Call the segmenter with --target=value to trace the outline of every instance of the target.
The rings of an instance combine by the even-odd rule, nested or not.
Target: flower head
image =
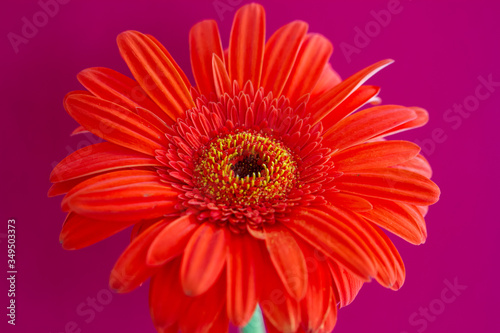
[[[133,225],[131,243],[119,258],[111,274],[111,287],[120,292],[131,291],[150,277],[150,309],[154,324],[160,332],[227,332],[228,322],[244,327],[259,303],[269,332],[330,332],[336,323],[337,309],[351,303],[364,282],[373,278],[387,288],[398,289],[403,284],[405,273],[401,258],[382,228],[412,243],[424,243],[427,234],[424,219],[428,206],[438,201],[439,189],[430,179],[431,170],[416,144],[399,140],[386,141],[386,136],[426,124],[428,114],[421,108],[392,105],[362,106],[379,103],[379,87],[364,85],[367,79],[393,61],[385,60],[368,67],[342,81],[328,62],[333,49],[331,43],[320,34],[308,33],[307,24],[297,20],[279,28],[266,42],[264,8],[250,3],[236,13],[227,50],[222,47],[216,22],[209,20],[198,23],[190,30],[191,63],[196,84],[192,84],[170,54],[154,37],[131,30],[118,35],[118,47],[135,80],[106,68],[87,68],[77,76],[87,91],[74,91],[65,96],[64,105],[69,114],[83,126],[77,132],[86,130],[106,140],[71,154],[52,170],[50,195],[65,194],[61,207],[68,213],[60,238],[64,248],[75,249],[93,244]]]

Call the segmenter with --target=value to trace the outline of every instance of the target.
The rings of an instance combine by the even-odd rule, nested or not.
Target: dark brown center
[[[230,168],[234,173],[237,177],[244,178],[248,176],[251,177],[255,174],[255,176],[258,176],[260,172],[264,170],[261,159],[260,160],[259,154],[253,154],[249,153],[251,154],[246,154],[240,157]]]

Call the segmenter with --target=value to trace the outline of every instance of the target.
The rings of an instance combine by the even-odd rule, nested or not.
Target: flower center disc
[[[217,201],[223,203],[236,203],[246,205],[267,201],[279,200],[284,197],[294,185],[297,178],[297,167],[291,152],[280,142],[275,139],[250,131],[236,133],[224,135],[213,140],[202,149],[194,169],[196,182],[200,190]]]

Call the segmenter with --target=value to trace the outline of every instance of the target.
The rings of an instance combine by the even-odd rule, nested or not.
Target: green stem
[[[257,306],[255,311],[250,321],[245,327],[241,329],[241,333],[266,333],[266,331],[263,319],[261,310],[259,306]]]

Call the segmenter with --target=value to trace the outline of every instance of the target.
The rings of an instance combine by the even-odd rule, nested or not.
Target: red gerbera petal
[[[406,162],[415,157],[420,151],[420,147],[410,142],[393,140],[393,141],[372,142],[354,146],[348,149],[343,150],[337,153],[332,157],[337,168],[343,172],[350,172],[358,170],[389,167]]]
[[[362,212],[369,211],[373,209],[373,205],[367,200],[361,197],[340,192],[328,192],[323,195],[328,201],[333,203],[337,206],[348,210],[358,212]]]
[[[147,262],[150,265],[161,265],[181,254],[186,246],[189,240],[195,231],[197,226],[195,215],[189,214],[190,215],[185,215],[175,220],[164,228],[158,235],[152,243],[148,251]]]
[[[131,110],[135,110],[136,107],[142,107],[148,109],[157,113],[161,111],[158,107],[146,94],[137,82],[120,73],[108,68],[98,67],[86,69],[80,72],[77,77],[81,84],[96,96],[103,99],[111,101]]]
[[[89,176],[99,173],[125,168],[151,166],[161,166],[161,163],[154,158],[150,156],[125,148],[107,142],[103,142],[80,149],[71,154],[60,162],[52,171],[49,179],[53,182],[59,182],[71,180],[77,178]]]
[[[425,158],[425,157],[419,154],[414,158],[408,161],[399,164],[394,166],[394,168],[396,168],[411,171],[419,174],[425,177],[430,178],[432,175],[432,170],[429,163],[428,162]]]
[[[424,220],[421,214],[415,206],[393,201],[374,199],[370,198],[371,202],[374,206],[372,210],[360,213],[365,217],[374,223],[393,233],[411,243],[416,245],[421,244],[425,241],[427,234]]]
[[[424,125],[428,122],[429,117],[427,111],[421,108],[415,107],[408,107],[416,113],[416,118],[412,120],[402,124],[385,132],[380,135],[380,137],[385,136],[391,135],[405,131],[411,129],[420,127]]]
[[[181,262],[181,258],[177,258],[161,267],[153,276],[150,283],[149,303],[151,315],[154,324],[158,331],[165,330],[171,328],[174,332],[178,333],[177,323],[182,315],[186,310],[190,303],[189,299],[183,292],[180,281],[179,272]]]
[[[318,34],[308,34],[302,44],[298,53],[294,66],[291,71],[282,93],[285,96],[291,101],[292,105],[302,96],[311,92],[321,76],[323,69],[327,63],[330,56],[333,51],[333,46],[326,38]]]
[[[162,183],[153,172],[143,171],[116,171],[91,178],[74,187],[64,198],[62,204],[64,209],[70,209],[77,213],[91,218],[126,221],[134,221],[159,217],[172,212],[178,192]]]
[[[330,269],[331,274],[334,281],[334,285],[337,293],[337,297],[340,303],[340,308],[348,305],[354,300],[358,293],[364,282],[364,281],[360,279],[338,264],[334,261],[330,260],[328,262]]]
[[[311,100],[315,100],[315,99],[320,97],[322,94],[331,89],[337,85],[342,82],[340,75],[334,70],[330,63],[327,63],[323,70],[323,71],[320,77],[311,94]]]
[[[210,20],[206,20],[195,25],[191,28],[189,41],[190,45],[190,49],[191,63],[197,86],[197,87],[201,94],[209,96],[211,92],[216,92],[214,84],[212,65],[212,55],[216,55],[221,59],[223,59],[223,50],[216,21]]]
[[[242,88],[247,81],[252,82],[255,87],[259,87],[262,70],[262,65],[264,53],[265,33],[265,15],[264,8],[257,4],[250,4],[239,9],[235,15],[230,37],[228,58],[229,60],[228,64],[229,74],[232,80],[235,80]]]
[[[212,63],[214,82],[214,87],[216,95],[220,98],[225,93],[229,93],[231,90],[231,82],[227,73],[226,68],[221,58],[214,54],[213,53]]]
[[[263,313],[268,322],[278,330],[278,332],[295,332],[300,325],[301,318],[300,307],[300,303],[292,297],[287,294],[281,280],[277,274],[272,263],[266,260],[262,267],[262,272],[265,277],[265,282],[262,283],[262,290],[259,302]]]
[[[312,116],[318,121],[329,114],[331,112],[350,95],[354,92],[365,82],[376,73],[393,62],[393,60],[388,59],[379,62],[364,69],[337,85],[333,87],[316,100],[311,102],[310,108],[316,112]]]
[[[298,51],[307,32],[308,26],[305,22],[299,21],[295,21],[282,27],[275,32],[266,43],[264,56],[262,80],[262,85],[265,91],[271,91],[275,97],[280,95],[289,76],[296,59]]]
[[[151,241],[155,239],[158,234],[168,222],[168,220],[163,220],[151,226],[137,237],[136,237],[122,254],[116,263],[111,273],[110,280],[110,287],[118,292],[127,292],[132,290],[140,285],[155,272],[159,269],[156,267],[146,266],[146,260],[147,252]]]
[[[303,249],[308,261],[308,287],[304,298],[301,302],[301,307],[302,321],[305,327],[305,332],[318,331],[324,323],[328,315],[336,312],[336,304],[332,287],[331,274],[328,265],[326,256],[320,255],[311,248],[304,246]],[[331,305],[333,302],[333,308]]]
[[[163,133],[139,116],[131,111],[117,104],[88,95],[74,94],[69,93],[65,98],[64,103],[66,109],[70,115],[92,133],[102,138],[118,145],[150,155],[154,155],[154,150],[162,148],[165,143],[165,138]]]
[[[228,236],[226,230],[222,228],[218,228],[212,224],[205,223],[198,227],[187,244],[184,253],[180,272],[182,285],[185,293],[190,296],[196,296],[201,294],[208,290],[218,278],[225,265],[225,261],[227,250],[227,246]]]
[[[111,221],[91,219],[74,213],[69,213],[63,225],[60,235],[60,241],[64,249],[73,250],[83,248],[98,242],[115,234],[127,228],[136,221],[127,222],[119,221]]]
[[[267,248],[271,259],[288,293],[296,299],[299,300],[304,297],[308,285],[306,260],[301,250],[294,237],[286,228],[280,227],[265,227],[265,239]]]
[[[191,87],[191,82],[190,84],[189,80],[184,72],[171,55],[165,47],[153,36],[151,35],[147,34],[144,36],[147,36],[162,52],[167,58],[170,62],[175,70],[179,75],[184,84],[187,88]]]
[[[182,314],[179,320],[179,328],[181,332],[205,332],[211,329],[216,323],[216,327],[221,327],[218,321],[219,317],[225,318],[224,314],[225,296],[224,298],[225,286],[225,281],[222,277],[202,295],[193,299],[190,299],[190,304]]]
[[[256,241],[247,236],[238,237],[238,236],[231,237],[227,257],[227,310],[228,316],[232,323],[239,326],[243,326],[249,321],[256,308],[258,299],[258,291],[256,283],[257,277],[257,272],[261,267],[258,256],[259,248],[256,244]]]
[[[372,262],[365,243],[359,237],[352,228],[349,227],[350,221],[341,216],[333,216],[323,211],[316,208],[298,208],[293,210],[294,218],[285,224],[290,229],[320,251],[331,258],[338,261],[361,278],[366,280],[375,275],[375,268]]]
[[[117,40],[121,55],[124,59],[141,86],[148,94],[172,120],[176,120],[186,110],[194,106],[189,90],[176,67],[155,43],[155,42],[145,35],[135,31],[128,31],[120,34]]]
[[[353,173],[345,173],[338,181],[336,188],[344,192],[351,193],[392,200],[401,201],[418,205],[429,205],[437,202],[440,193],[438,187],[431,181],[427,178],[419,174],[401,169],[389,168],[382,168],[380,169],[374,169],[358,171]]]
[[[372,101],[377,96],[380,91],[380,88],[375,86],[363,85],[346,97],[341,102],[337,104],[331,109],[327,108],[322,109],[326,112],[322,113],[316,112],[313,116],[314,118],[319,119],[319,117],[323,117],[322,122],[326,127],[330,127],[334,125],[344,118],[358,110],[359,108]]]
[[[370,108],[356,113],[351,116],[345,118],[334,126],[327,130],[324,137],[328,144],[339,150],[351,147],[365,142],[380,135],[385,132],[416,118],[415,112],[411,109],[400,106],[387,105]]]

